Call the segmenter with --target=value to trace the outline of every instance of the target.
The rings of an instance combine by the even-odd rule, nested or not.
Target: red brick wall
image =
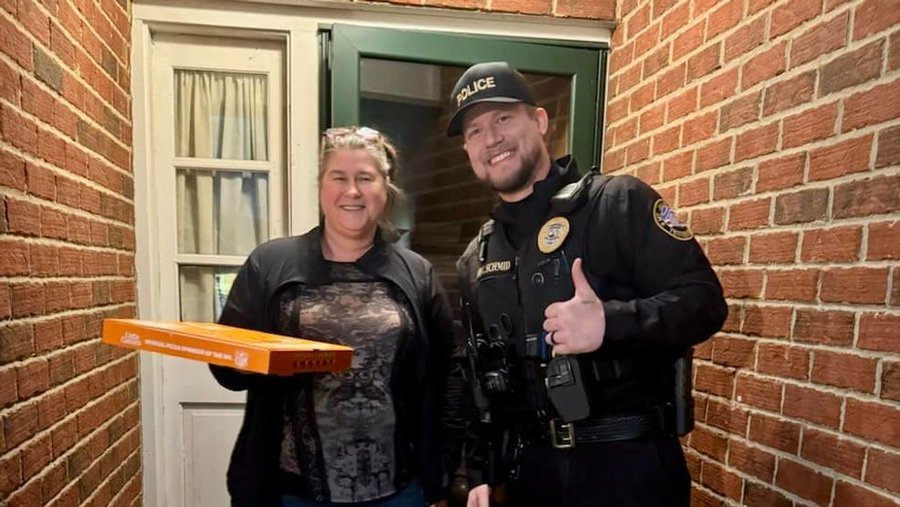
[[[368,3],[387,3],[399,5],[409,5],[480,11],[523,14],[545,16],[611,20],[615,18],[615,0],[374,0]]]
[[[130,7],[126,0],[0,0],[0,253],[0,503],[11,505],[74,504],[127,505],[140,501],[140,434],[136,356],[98,343],[102,317],[135,315],[133,179],[131,174]]]
[[[900,500],[900,269],[900,7],[888,0],[692,0],[620,0],[611,56],[605,170],[635,174],[653,185],[688,218],[723,281],[731,310],[724,331],[699,348],[695,374],[697,429],[686,439],[696,505],[722,505],[726,500],[751,505],[790,505],[792,501],[825,505],[893,505]]]

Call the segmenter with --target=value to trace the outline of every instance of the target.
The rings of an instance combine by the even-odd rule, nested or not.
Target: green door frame
[[[335,24],[330,27],[331,32],[330,77],[331,90],[330,99],[330,125],[353,125],[359,122],[360,58],[369,58],[464,66],[483,61],[505,60],[523,72],[570,76],[572,84],[572,98],[569,121],[569,150],[581,163],[581,167],[586,168],[599,162],[602,131],[600,124],[604,89],[599,85],[601,78],[605,79],[607,46],[586,47],[585,42],[566,45],[565,41],[518,40],[491,36],[477,36]]]

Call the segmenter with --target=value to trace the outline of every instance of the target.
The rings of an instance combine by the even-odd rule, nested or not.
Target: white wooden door
[[[152,198],[158,222],[157,248],[159,273],[150,274],[158,285],[159,298],[152,318],[162,320],[215,321],[238,267],[255,244],[286,233],[284,141],[285,54],[283,42],[161,34],[153,37],[150,66],[152,74],[151,106]],[[215,382],[205,364],[153,354],[149,373],[154,377],[157,407],[152,416],[155,436],[156,503],[168,506],[221,506],[230,504],[224,480],[229,458],[243,415],[245,394],[229,392]]]

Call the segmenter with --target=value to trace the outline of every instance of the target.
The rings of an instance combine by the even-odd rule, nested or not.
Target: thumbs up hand
[[[575,354],[595,351],[602,345],[606,327],[606,320],[603,304],[590,285],[583,271],[581,258],[577,258],[572,265],[572,278],[574,286],[574,296],[569,300],[551,304],[546,308],[543,326],[548,344],[553,345],[555,354]]]

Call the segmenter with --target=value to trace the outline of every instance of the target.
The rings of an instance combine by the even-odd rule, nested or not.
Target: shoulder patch
[[[537,241],[537,245],[540,251],[545,254],[553,252],[561,246],[565,240],[569,232],[570,226],[569,222],[565,217],[557,216],[547,221],[541,228],[538,234]]]
[[[655,224],[666,233],[676,239],[683,241],[687,241],[693,238],[693,233],[687,224],[683,223],[679,218],[675,210],[665,203],[662,199],[658,199],[654,204],[653,213],[653,219]]]

